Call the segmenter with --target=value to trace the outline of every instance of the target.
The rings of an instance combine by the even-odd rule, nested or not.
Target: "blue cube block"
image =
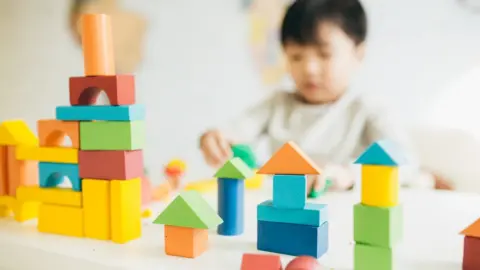
[[[278,208],[301,209],[305,208],[307,197],[307,183],[305,175],[273,175],[273,205]]]
[[[128,105],[112,106],[108,105],[88,106],[58,106],[56,109],[56,119],[66,121],[128,121],[145,120],[145,106],[138,104],[133,105]]]
[[[39,162],[39,179],[40,187],[55,187],[62,183],[67,176],[70,179],[73,190],[77,191],[81,191],[81,180],[79,174],[78,164],[54,163],[43,162]]]
[[[224,220],[218,227],[216,232],[220,235],[231,236],[243,234],[244,228],[244,196],[245,184],[243,179],[238,179],[218,178],[217,182],[218,186],[218,215]]]
[[[304,255],[319,258],[328,251],[329,238],[328,237],[328,222],[323,223],[320,227],[313,226],[284,223],[264,221],[257,221],[258,230],[257,235],[257,250],[277,253],[294,256],[300,256]]]
[[[290,223],[294,224],[315,226],[317,227],[328,221],[328,209],[327,205],[323,204],[306,203],[305,208],[303,209],[285,209],[274,207],[272,200],[267,200],[257,206],[257,219],[263,221],[277,222],[286,223]]]

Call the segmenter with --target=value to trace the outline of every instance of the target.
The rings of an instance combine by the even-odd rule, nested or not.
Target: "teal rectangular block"
[[[272,200],[267,200],[257,206],[257,220],[263,221],[276,222],[287,223],[291,224],[308,225],[318,227],[322,225],[323,223],[328,221],[328,209],[327,205],[323,204],[306,203],[305,208],[303,209],[285,209],[274,207]]]
[[[354,270],[394,270],[398,269],[394,251],[392,248],[385,248],[367,245],[359,244],[355,244],[354,251]]]
[[[307,198],[307,183],[305,175],[273,175],[273,203],[274,207],[292,209],[302,209],[305,207]]]
[[[369,206],[359,203],[354,206],[354,241],[358,243],[389,248],[401,241],[403,234],[403,215],[402,206],[398,205],[394,207],[384,208],[386,207],[377,207]]]
[[[145,106],[138,104],[133,105],[109,106],[58,106],[56,109],[56,119],[66,121],[126,121],[145,120]]]

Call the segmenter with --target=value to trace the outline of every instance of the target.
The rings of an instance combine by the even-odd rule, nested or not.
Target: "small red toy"
[[[324,270],[327,268],[322,267],[316,258],[308,256],[299,256],[294,259],[286,266],[285,270]]]

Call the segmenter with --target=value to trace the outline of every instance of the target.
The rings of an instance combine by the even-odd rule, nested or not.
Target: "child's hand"
[[[200,148],[207,164],[213,167],[217,168],[223,165],[232,155],[231,144],[220,132],[216,130],[212,130],[207,132],[201,136],[200,141]]]
[[[353,173],[349,169],[342,166],[336,165],[327,165],[324,169],[321,175],[315,176],[308,176],[307,181],[307,189],[309,193],[313,190],[318,192],[324,189],[328,179],[332,182],[332,186],[329,187],[329,189],[334,190],[347,190],[351,188],[354,184],[354,178]]]

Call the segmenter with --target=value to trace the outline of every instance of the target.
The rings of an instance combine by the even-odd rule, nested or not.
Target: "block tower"
[[[395,258],[394,253],[395,245],[401,240],[403,233],[403,217],[401,204],[399,204],[399,187],[398,166],[404,163],[405,160],[393,144],[386,141],[378,141],[369,146],[364,152],[354,163],[361,164],[361,203],[354,205],[354,239],[355,243],[354,260],[354,270],[390,270],[395,268]]]
[[[258,250],[273,252],[295,256],[306,255],[318,258],[328,251],[328,231],[327,206],[322,204],[307,203],[307,182],[306,175],[320,175],[320,169],[292,142],[288,142],[279,150],[272,157],[257,173],[273,175],[273,200],[268,200],[258,205],[257,210],[257,224],[258,228],[257,239],[257,246]]]
[[[19,200],[42,202],[38,216],[38,229],[43,232],[105,240],[111,240],[118,243],[125,243],[141,236],[141,177],[143,173],[144,117],[145,111],[143,106],[135,105],[135,87],[133,75],[115,75],[110,17],[103,14],[87,14],[82,16],[82,36],[85,77],[71,77],[69,82],[70,106],[60,106],[56,108],[56,119],[38,121],[38,128],[40,147],[18,147],[17,158],[25,160],[39,160],[39,187],[20,187],[17,196]],[[111,105],[105,106],[94,105],[101,91],[105,92],[109,99]],[[57,188],[67,175],[72,185],[71,189]],[[61,146],[65,136],[70,138],[72,146]]]
[[[216,173],[218,189],[218,214],[224,221],[218,226],[217,233],[220,235],[231,236],[243,234],[244,228],[244,205],[245,179],[254,175],[254,173],[243,160],[237,157],[226,162]]]

